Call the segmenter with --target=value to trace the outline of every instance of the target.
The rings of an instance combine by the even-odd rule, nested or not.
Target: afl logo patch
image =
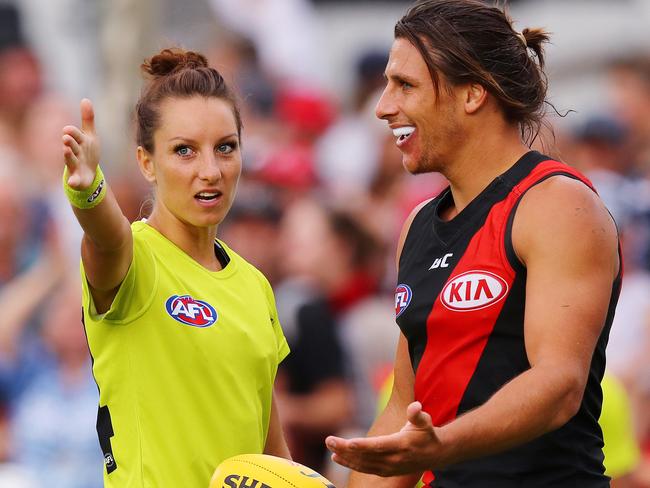
[[[443,304],[446,308],[455,311],[470,311],[482,309],[490,306],[500,301],[507,295],[508,285],[504,279],[497,275],[486,271],[473,270],[468,271],[456,276],[447,283],[443,289],[440,297]]]
[[[173,319],[186,325],[202,328],[209,327],[215,323],[217,319],[217,312],[211,305],[204,301],[194,299],[189,295],[178,296],[173,294],[166,302],[166,311]]]
[[[412,292],[409,286],[405,284],[400,284],[396,287],[395,296],[395,308],[396,318],[400,316],[406,309],[410,303],[412,298]]]

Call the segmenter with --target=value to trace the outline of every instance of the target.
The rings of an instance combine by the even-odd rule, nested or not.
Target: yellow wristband
[[[106,185],[105,178],[99,165],[98,167],[97,165],[95,177],[91,185],[87,189],[81,190],[76,190],[70,187],[67,182],[69,175],[67,165],[64,170],[63,179],[63,183],[64,191],[68,199],[73,206],[82,209],[89,209],[98,205],[104,198],[106,194]]]

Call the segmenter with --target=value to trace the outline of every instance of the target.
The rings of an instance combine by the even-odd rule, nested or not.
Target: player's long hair
[[[206,57],[199,53],[178,48],[168,48],[148,59],[141,66],[141,70],[151,78],[145,85],[135,110],[136,126],[136,143],[151,153],[154,149],[153,135],[160,122],[159,109],[161,102],[168,98],[186,98],[194,96],[211,97],[222,99],[231,105],[237,126],[238,133],[241,137],[242,122],[238,104],[235,95],[225,82],[222,76],[216,69],[209,67]]]
[[[549,34],[541,28],[525,29],[520,33],[513,29],[511,21],[504,11],[478,0],[422,0],[413,6],[395,26],[395,38],[405,38],[419,50],[427,65],[437,94],[443,86],[440,74],[449,84],[480,83],[497,100],[507,120],[520,126],[523,140],[531,145],[539,133],[545,113],[547,86],[547,80],[544,70],[544,59],[543,44],[549,41]]]

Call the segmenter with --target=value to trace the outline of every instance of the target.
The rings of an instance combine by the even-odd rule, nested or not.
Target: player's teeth
[[[404,127],[399,127],[392,130],[395,137],[397,137],[401,139],[407,138],[409,136],[415,131],[415,127],[411,126],[402,126]]]

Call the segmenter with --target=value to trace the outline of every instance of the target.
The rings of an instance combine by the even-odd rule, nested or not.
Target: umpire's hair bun
[[[178,48],[168,48],[163,50],[159,53],[146,60],[141,66],[142,71],[156,78],[163,77],[187,69],[208,68],[208,62],[205,56],[199,53],[192,51],[188,51]]]

